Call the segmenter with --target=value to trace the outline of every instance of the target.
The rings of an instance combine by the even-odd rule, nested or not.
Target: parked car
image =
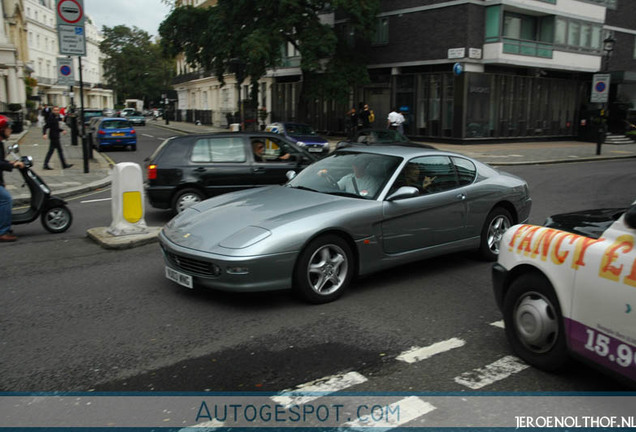
[[[283,135],[289,140],[307,149],[307,151],[318,154],[322,156],[328,154],[330,150],[329,143],[326,139],[318,135],[316,131],[311,126],[302,123],[288,122],[278,122],[270,124],[266,127],[266,131]]]
[[[434,148],[434,146],[416,143],[410,140],[404,135],[397,130],[385,129],[360,129],[352,139],[345,141],[338,142],[336,146],[337,149],[348,147],[357,146],[382,145],[402,145],[407,146],[411,145],[423,148]]]
[[[129,120],[125,118],[102,118],[96,126],[93,135],[96,148],[100,151],[117,147],[123,147],[135,151],[137,147],[137,137],[135,129]]]
[[[512,226],[504,235],[498,262],[493,268],[493,283],[495,299],[504,316],[506,335],[514,353],[528,363],[544,370],[553,371],[562,368],[571,355],[636,383],[636,327],[635,323],[636,303],[636,202],[628,208],[616,208],[586,211],[551,216],[545,226],[525,225]]]
[[[96,147],[95,134],[96,136],[98,126],[101,121],[104,117],[91,117],[89,120],[87,125],[85,125],[85,132],[91,146]]]
[[[94,117],[100,117],[104,116],[103,111],[104,110],[98,109],[92,109],[88,108],[90,109],[84,109],[83,112],[83,116],[85,127],[89,124],[90,119]]]
[[[146,118],[139,112],[134,112],[134,113],[126,115],[126,118],[134,125],[141,126],[145,126],[146,124]]]
[[[499,238],[511,224],[528,220],[531,204],[527,183],[518,177],[498,171],[478,161],[458,154],[412,147],[380,146],[340,150],[312,164],[283,186],[275,186],[226,194],[195,205],[174,218],[162,230],[159,237],[165,260],[167,278],[189,288],[202,287],[232,291],[259,291],[293,289],[310,303],[322,303],[334,300],[341,296],[355,276],[368,274],[406,263],[461,250],[478,250],[485,259],[495,260],[499,252]]]
[[[119,116],[124,117],[126,117],[135,113],[135,109],[133,108],[124,108],[119,112]]]
[[[177,213],[206,198],[233,191],[274,184],[284,184],[287,180],[286,173],[291,170],[299,171],[316,160],[315,156],[299,146],[276,134],[263,132],[249,133],[222,133],[173,137],[163,142],[147,161],[147,173],[146,194],[153,208],[170,209]],[[253,152],[253,143],[261,141],[266,148],[263,161],[258,161]]]

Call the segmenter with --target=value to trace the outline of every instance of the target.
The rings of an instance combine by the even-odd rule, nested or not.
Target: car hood
[[[548,227],[564,231],[597,239],[628,209],[625,208],[608,208],[604,209],[598,209],[559,214],[548,217],[544,225]]]
[[[317,230],[321,222],[328,222],[343,214],[352,215],[356,208],[366,208],[379,203],[368,200],[342,197],[281,186],[270,186],[226,194],[202,202],[188,209],[171,220],[163,229],[164,236],[179,246],[196,250],[224,254],[233,254],[232,250],[245,249],[272,236],[277,232],[282,233],[288,240],[287,245],[302,244],[306,239],[304,234],[308,229]],[[283,252],[280,250],[267,252]]]
[[[311,135],[290,135],[293,139],[307,143],[318,143],[323,144],[329,141],[319,136]]]

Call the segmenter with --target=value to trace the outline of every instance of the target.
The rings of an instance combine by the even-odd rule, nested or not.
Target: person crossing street
[[[53,106],[51,113],[46,120],[43,129],[43,135],[44,139],[50,138],[49,148],[45,157],[43,169],[48,170],[53,170],[49,165],[50,158],[56,149],[57,151],[64,170],[73,166],[73,164],[67,164],[65,160],[60,140],[60,134],[66,134],[66,130],[62,130],[60,126],[60,110],[58,106]]]

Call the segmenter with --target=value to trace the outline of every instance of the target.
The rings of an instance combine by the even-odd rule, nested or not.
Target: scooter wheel
[[[59,206],[55,207],[51,207],[41,214],[41,220],[42,224],[46,230],[52,233],[61,233],[66,231],[71,226],[73,218],[71,211],[65,206]]]

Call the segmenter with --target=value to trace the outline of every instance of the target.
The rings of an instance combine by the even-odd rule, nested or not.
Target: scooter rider
[[[11,233],[12,210],[12,198],[5,186],[3,175],[3,171],[11,171],[15,168],[24,168],[23,162],[19,161],[9,161],[5,160],[5,142],[12,133],[12,127],[11,120],[5,116],[0,115],[0,242],[13,242],[17,240],[17,237]]]

